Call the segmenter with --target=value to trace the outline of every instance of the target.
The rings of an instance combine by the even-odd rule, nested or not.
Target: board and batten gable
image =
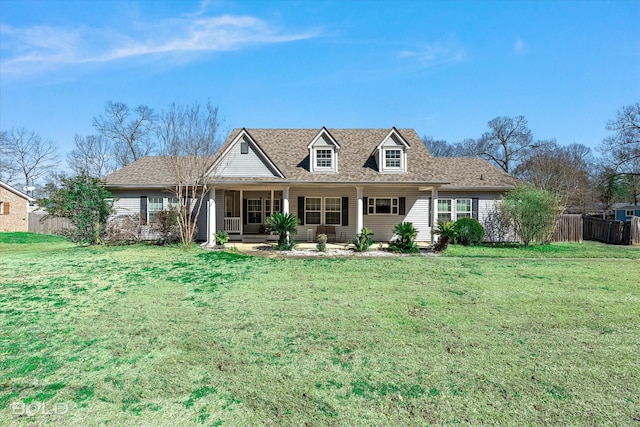
[[[255,143],[251,139],[248,135],[241,133],[237,139],[225,150],[215,162],[208,174],[209,177],[241,177],[245,178],[258,177],[281,177],[281,175]]]

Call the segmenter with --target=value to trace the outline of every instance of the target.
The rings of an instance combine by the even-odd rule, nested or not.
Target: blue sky
[[[3,0],[0,4],[0,130],[24,126],[57,143],[63,156],[71,147],[74,134],[93,135],[92,118],[102,113],[108,100],[135,105],[144,104],[160,111],[172,102],[187,103],[210,100],[219,107],[225,131],[238,127],[352,128],[365,127],[412,127],[420,134],[454,142],[481,135],[493,117],[525,115],[536,139],[556,138],[560,144],[581,143],[595,148],[606,134],[604,125],[623,106],[640,101],[640,1],[336,1],[31,1]]]

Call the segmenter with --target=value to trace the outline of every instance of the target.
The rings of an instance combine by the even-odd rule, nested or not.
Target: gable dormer
[[[407,173],[407,152],[410,146],[406,140],[402,136],[394,126],[387,135],[377,147],[377,160],[379,173]]]
[[[312,140],[308,145],[310,164],[310,172],[315,173],[338,173],[338,159],[341,146],[324,126],[317,135]]]

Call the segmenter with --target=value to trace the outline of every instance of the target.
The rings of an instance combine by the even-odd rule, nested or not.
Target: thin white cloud
[[[302,40],[319,36],[317,31],[288,32],[255,17],[227,15],[212,17],[203,16],[204,2],[200,11],[190,16],[166,20],[142,26],[124,32],[106,28],[96,29],[81,27],[70,29],[42,26],[23,28],[16,28],[6,25],[0,26],[0,35],[3,40],[1,51],[0,69],[3,73],[13,75],[31,74],[83,64],[96,64],[128,59],[152,57],[177,58],[188,55],[238,50],[246,47]]]
[[[513,47],[516,54],[523,54],[525,51],[525,46],[523,41],[519,38],[517,38],[515,42]]]
[[[412,49],[405,49],[399,52],[398,56],[416,61],[421,65],[427,67],[451,63],[460,63],[467,59],[466,51],[453,43],[434,42],[429,44],[423,45],[418,48]]]

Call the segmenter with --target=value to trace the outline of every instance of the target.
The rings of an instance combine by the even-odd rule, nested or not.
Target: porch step
[[[267,241],[267,236],[265,235],[244,235],[242,238],[242,243],[266,243]]]

